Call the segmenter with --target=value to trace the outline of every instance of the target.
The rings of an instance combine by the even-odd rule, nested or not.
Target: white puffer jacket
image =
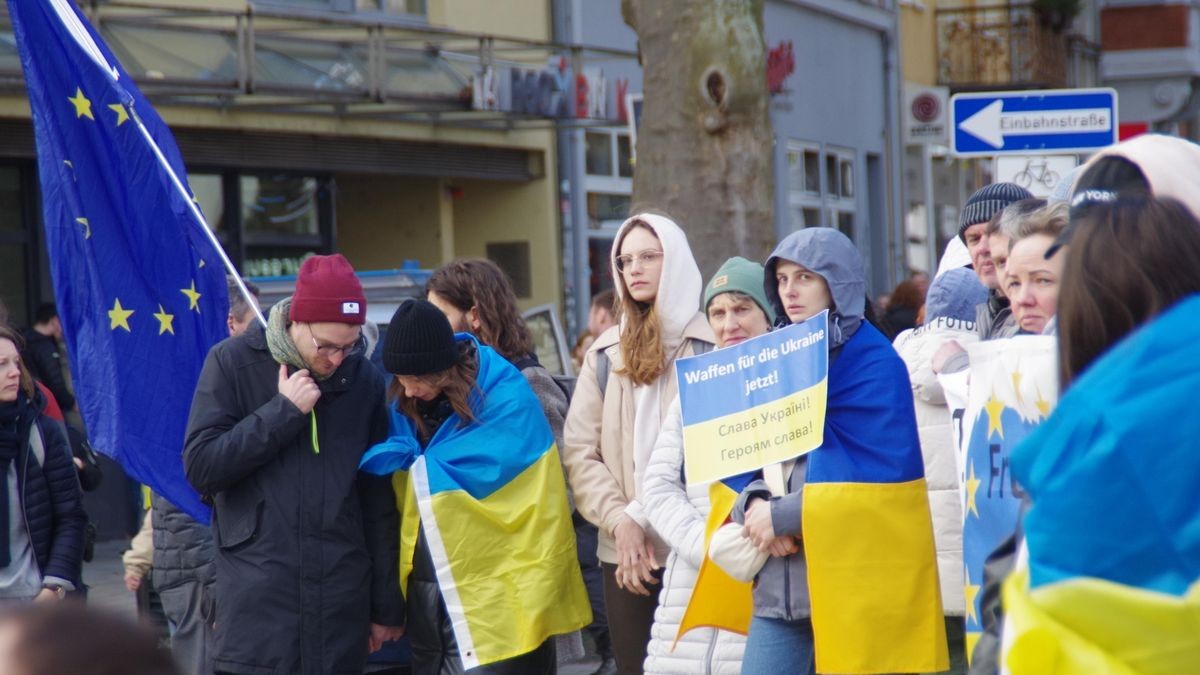
[[[963,519],[960,488],[960,474],[951,425],[951,417],[939,382],[931,367],[932,356],[948,341],[956,340],[964,346],[978,340],[973,323],[944,317],[940,317],[925,325],[904,331],[897,336],[894,345],[908,367],[913,393],[915,411],[923,457],[933,520],[943,607],[947,616],[963,616],[965,611],[962,537]]]
[[[644,666],[644,673],[690,675],[713,673],[735,675],[741,671],[745,640],[741,635],[711,628],[697,628],[686,633],[672,649],[705,553],[705,524],[709,512],[708,485],[685,486],[682,477],[683,459],[681,410],[677,397],[667,415],[644,475],[643,500],[650,523],[672,550],[665,563],[663,583]]]

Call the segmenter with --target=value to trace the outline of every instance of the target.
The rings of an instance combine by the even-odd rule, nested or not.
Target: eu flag
[[[35,130],[45,229],[53,282],[80,408],[94,446],[121,463],[127,472],[202,522],[209,522],[209,512],[183,477],[181,453],[190,402],[207,349],[226,336],[227,293],[221,256],[207,238],[191,199],[181,156],[168,129],[71,0],[7,0],[21,58]]]

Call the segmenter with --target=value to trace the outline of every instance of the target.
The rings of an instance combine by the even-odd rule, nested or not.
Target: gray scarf
[[[270,353],[276,362],[292,366],[297,369],[307,369],[312,377],[318,381],[326,380],[329,376],[319,376],[300,354],[288,330],[288,315],[291,302],[291,296],[276,303],[270,311],[265,336]]]

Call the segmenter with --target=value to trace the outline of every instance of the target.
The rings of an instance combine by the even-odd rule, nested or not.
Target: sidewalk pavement
[[[118,539],[96,543],[92,562],[85,562],[83,568],[83,580],[89,586],[88,605],[118,613],[131,619],[136,619],[136,601],[135,594],[126,589],[124,582],[124,569],[120,556],[128,547],[128,539]]]
[[[124,584],[124,569],[120,555],[129,547],[127,538],[96,543],[93,561],[84,565],[83,578],[89,589],[88,602],[91,606],[115,612],[136,621],[137,615],[135,594],[127,590]],[[590,654],[584,661],[561,665],[558,670],[559,675],[590,675],[596,671],[600,661]]]

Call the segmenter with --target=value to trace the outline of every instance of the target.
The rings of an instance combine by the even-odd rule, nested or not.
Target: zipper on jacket
[[[713,658],[720,630],[712,627],[710,640],[706,658],[705,659],[705,671],[706,675],[711,675],[713,671]]]
[[[787,621],[794,621],[790,601],[790,563],[787,559],[788,556],[782,559],[784,565],[784,591],[785,613]],[[786,490],[790,493],[792,479],[792,475],[788,475],[785,481]],[[795,471],[794,465],[792,473]]]

